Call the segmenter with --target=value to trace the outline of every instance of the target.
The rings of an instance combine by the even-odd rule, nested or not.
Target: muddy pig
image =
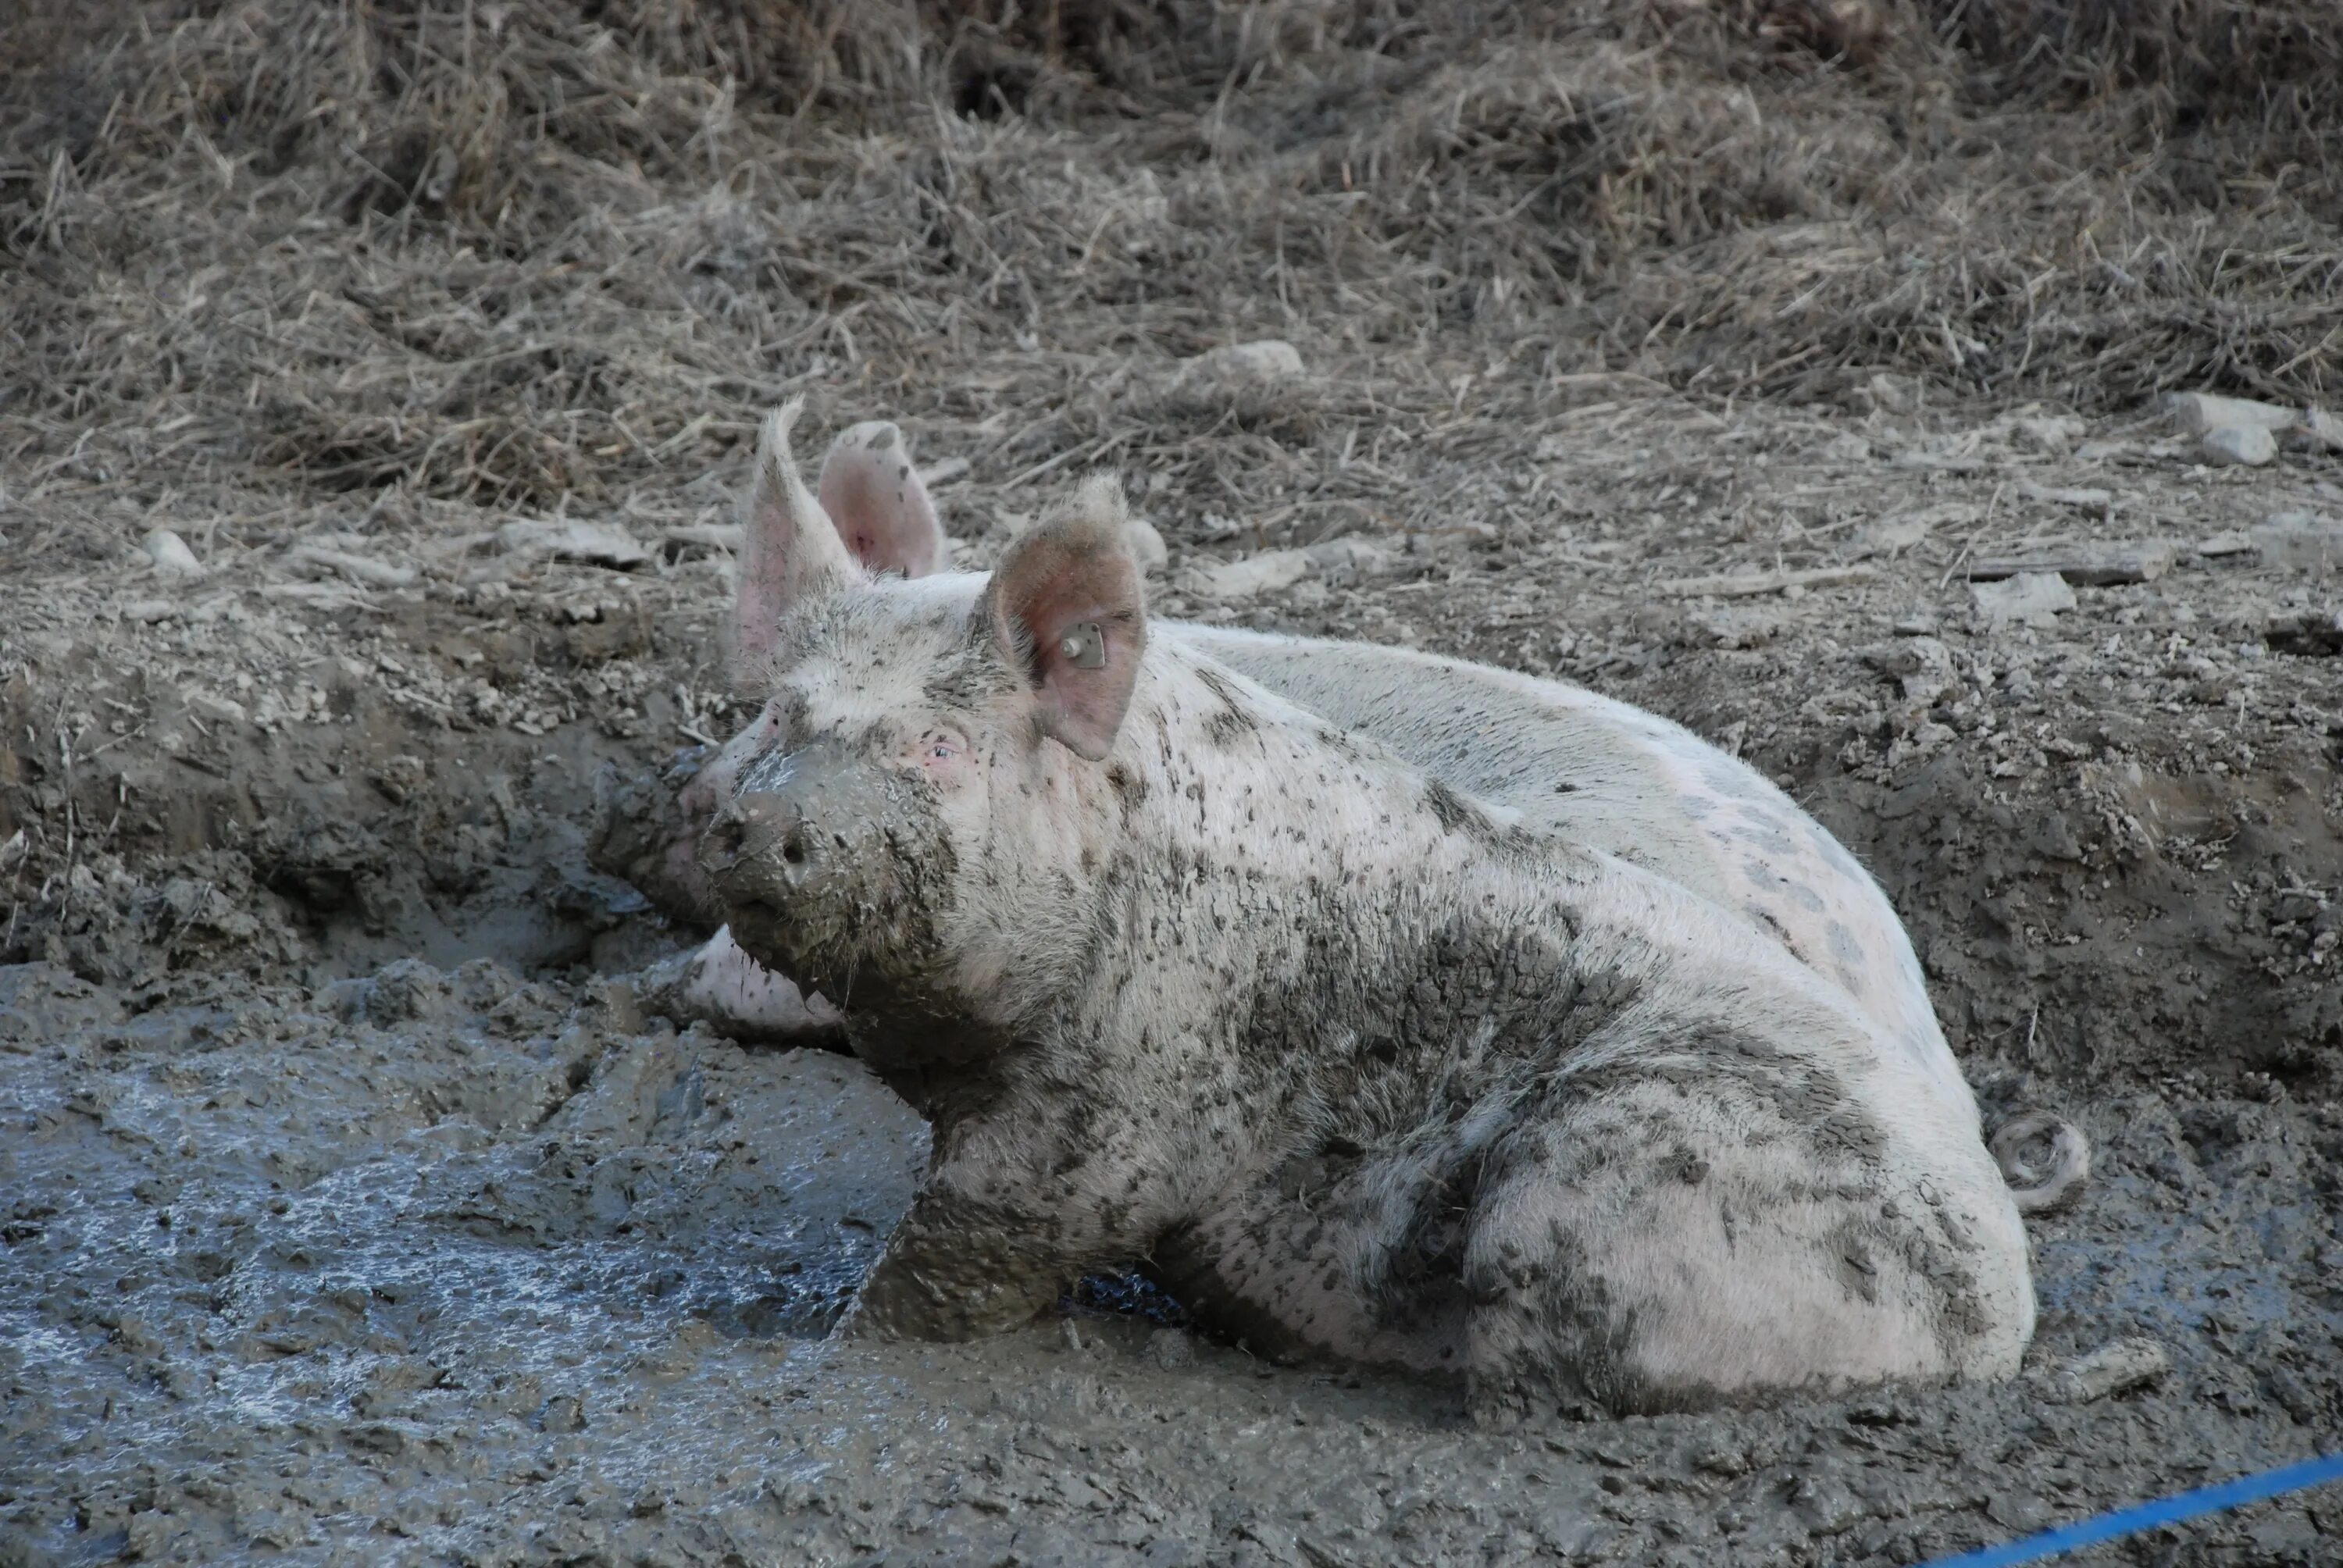
[[[839,1001],[853,1044],[934,1126],[929,1177],[857,1302],[856,1332],[968,1338],[1027,1322],[1085,1270],[1141,1258],[1205,1322],[1278,1352],[1463,1374],[1475,1413],[1505,1420],[1581,1407],[1645,1411],[1899,1379],[1996,1378],[2015,1372],[2034,1322],[2024,1229],[1976,1121],[1891,1030],[1747,921],[1644,869],[1523,825],[1391,749],[1282,699],[1176,638],[1151,637],[1118,490],[1099,479],[1017,541],[991,576],[873,574],[799,478],[788,446],[793,407],[767,422],[753,485],[740,614],[762,712],[701,849],[700,868],[747,956]]]
[[[1364,736],[1523,825],[1637,863],[1743,919],[1842,988],[1926,1068],[1950,1111],[1974,1115],[1974,1102],[1938,1027],[1912,946],[1886,898],[1853,856],[1767,779],[1676,724],[1575,686],[1410,650],[1154,620],[1150,638],[1180,642],[1341,728]],[[599,863],[635,880],[672,913],[713,925],[723,919],[691,859],[700,830],[746,759],[769,743],[771,715],[764,715],[711,757],[686,759],[661,788],[639,792],[603,815]],[[862,565],[919,578],[934,569],[947,553],[934,509],[894,425],[871,421],[841,434],[823,461],[818,498]],[[839,1015],[827,1001],[757,966],[723,930],[702,950],[655,976],[656,1003],[752,1038],[836,1028]],[[769,633],[760,606],[735,631],[752,658]],[[2075,1186],[2071,1164],[2060,1182],[2018,1194],[2021,1208]]]

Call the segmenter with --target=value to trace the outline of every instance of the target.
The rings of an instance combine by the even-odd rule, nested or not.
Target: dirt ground
[[[1615,256],[1557,260],[1560,235],[1624,230],[1565,202],[1529,87],[1368,147],[1343,69],[1425,116],[1472,65],[1281,33],[1225,81],[1151,78],[1110,47],[952,55],[959,90],[890,123],[883,77],[722,90],[662,59],[583,105],[603,142],[453,92],[519,94],[525,67],[427,77],[395,51],[349,65],[355,16],[404,48],[458,13],[343,6],[290,44],[256,6],[132,8],[142,32],[61,61],[0,165],[8,364],[0,394],[0,1563],[1908,1563],[2336,1447],[2343,1429],[2343,451],[2290,445],[2265,467],[2211,465],[2152,393],[2210,388],[2314,402],[2343,372],[2330,317],[2280,293],[2126,306],[2136,331],[1909,327],[1942,300],[1833,337],[1784,303],[1763,354],[1746,320],[1653,326],[1655,280],[1852,243],[1811,201],[1652,225]],[[803,389],[820,423],[901,419],[969,565],[1091,465],[1117,466],[1169,551],[1151,584],[1158,613],[1420,646],[1579,681],[1682,720],[1774,774],[1874,869],[1906,918],[1986,1122],[2046,1106],[2089,1131],[2097,1173],[2078,1207],[2033,1222],[2043,1322],[2018,1382],[1487,1434],[1449,1388],[1270,1364],[1194,1333],[1135,1279],[1088,1281],[1044,1324],[974,1346],[840,1345],[823,1337],[916,1185],[925,1131],[848,1056],[735,1042],[657,1015],[656,965],[705,934],[670,925],[597,849],[612,803],[743,714],[722,669],[730,514],[757,410]],[[2171,233],[2227,235],[2223,278],[2332,266],[2343,203],[2298,172],[2246,196],[2256,154],[2158,136],[2126,152],[2127,180],[2186,156],[2229,196],[2169,207],[2162,288],[2196,264]],[[2343,1564],[2343,1493],[2328,1487],[2078,1555],[2096,1563]],[[2030,106],[2041,156],[1959,139],[2012,124],[1964,99],[1942,110],[1941,151],[2016,206],[2117,207],[2059,152],[2072,109]],[[2016,618],[1995,613],[1986,562],[2093,562],[2156,540],[2159,570]],[[1858,128],[1892,94],[1835,77],[1720,79],[1666,65],[1683,104],[1770,93]],[[1178,368],[1187,355],[1272,335],[1296,346],[1301,371],[1235,382]],[[1830,288],[1961,266],[1882,231]],[[2150,1340],[2164,1369],[2089,1398],[2073,1374],[2118,1341]],[[351,72],[289,140],[267,95]],[[497,8],[499,48],[545,48],[541,5]],[[415,100],[461,136],[388,157]],[[1502,219],[1439,192],[1545,193]],[[141,543],[166,527],[200,569],[166,570]],[[630,33],[576,70],[651,50]],[[1402,144],[1435,172],[1407,195]]]

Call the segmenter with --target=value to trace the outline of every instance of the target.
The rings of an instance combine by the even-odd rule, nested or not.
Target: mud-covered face
[[[943,1016],[958,1010],[952,936],[964,858],[984,852],[976,837],[990,816],[989,775],[974,759],[998,759],[1004,749],[969,697],[1008,695],[1009,682],[973,656],[967,625],[979,585],[973,578],[848,587],[798,608],[780,630],[767,703],[749,730],[761,739],[743,757],[700,844],[700,861],[740,945],[754,957],[856,1013]]]
[[[1099,485],[1019,542],[996,574],[899,580],[851,558],[788,462],[785,423],[771,423],[750,504],[740,615],[748,678],[767,698],[747,737],[726,749],[739,765],[701,845],[699,861],[743,950],[844,1010],[858,1040],[898,1061],[965,1055],[1012,1033],[1073,979],[1098,918],[1095,869],[1109,863],[1120,820],[1104,772],[1143,651],[1144,620],[1117,497]]]

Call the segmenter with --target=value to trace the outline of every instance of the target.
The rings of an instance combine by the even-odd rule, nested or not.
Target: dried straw
[[[18,18],[0,122],[0,484],[108,518],[211,487],[237,517],[345,497],[371,528],[430,504],[694,516],[761,407],[809,387],[845,417],[885,413],[975,460],[980,479],[1045,485],[1093,460],[1146,468],[1189,508],[1281,518],[1263,538],[1395,520],[1394,450],[1429,435],[1448,464],[1514,449],[1594,375],[1636,375],[1692,394],[1842,397],[1887,370],[1991,397],[2050,397],[2104,409],[2180,386],[2318,400],[2343,388],[2343,184],[2332,136],[2343,59],[2319,0],[1744,0],[1438,5],[1399,0],[236,0],[170,12],[42,5]],[[1291,408],[1164,398],[1172,358],[1271,333],[1293,339],[1314,367],[1314,395]],[[1313,441],[1352,460],[1302,460]]]

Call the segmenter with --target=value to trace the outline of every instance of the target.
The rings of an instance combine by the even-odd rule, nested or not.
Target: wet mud
[[[2168,757],[2047,780],[1994,779],[1991,749],[1866,759],[1829,711],[1877,700],[1869,664],[1693,652],[1628,668],[1611,687],[1719,733],[1767,704],[1800,665],[1847,672],[1751,747],[1868,859],[1910,919],[1990,1126],[2021,1105],[2052,1104],[2090,1132],[2097,1171],[2078,1205],[2031,1222],[2044,1316],[2026,1375],[2016,1382],[1495,1433],[1474,1431],[1453,1388],[1288,1367],[1189,1331],[1162,1299],[1092,1281],[1031,1329],[969,1346],[837,1342],[827,1332],[917,1184],[926,1131],[851,1058],[731,1040],[653,1014],[659,963],[698,939],[595,862],[596,802],[649,789],[679,736],[729,721],[705,686],[720,580],[688,568],[628,586],[660,631],[613,662],[554,637],[517,656],[499,684],[531,730],[433,711],[495,621],[481,608],[432,601],[347,631],[298,616],[12,635],[4,832],[28,827],[0,974],[0,1562],[365,1563],[1906,1563],[2331,1447],[2343,1424],[2343,1131],[2329,1033],[2334,970],[2308,962],[2337,879],[2328,754],[2175,780]],[[2101,1551],[2097,1561],[2292,1564],[2337,1561],[2343,1501],[2313,1492]],[[290,653],[324,673],[297,713],[269,681]],[[2146,1358],[2108,1389],[2095,1355],[2142,1337]],[[1280,618],[1338,630],[1352,602]]]

